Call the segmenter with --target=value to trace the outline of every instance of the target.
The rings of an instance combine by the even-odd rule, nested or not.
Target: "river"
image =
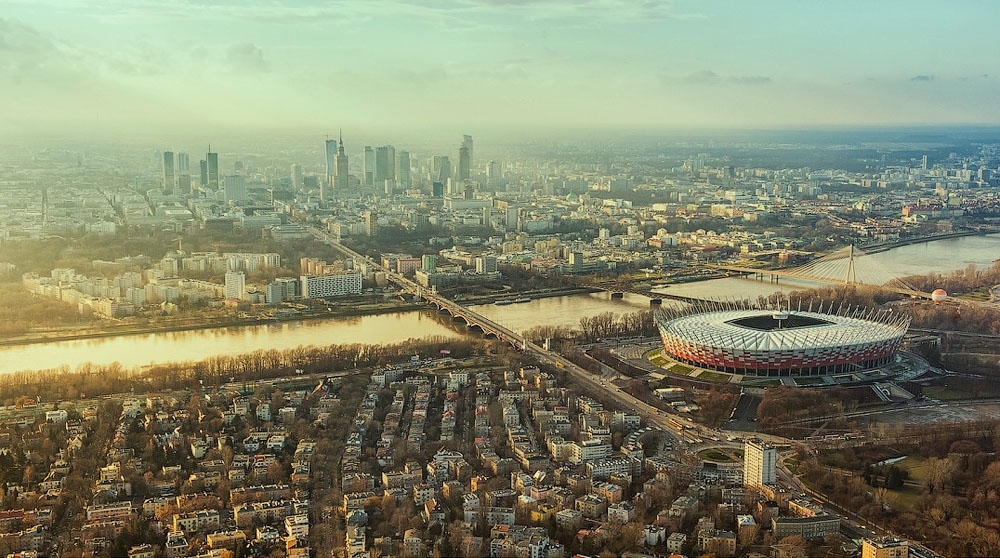
[[[87,362],[105,364],[117,361],[127,368],[172,361],[199,360],[217,355],[242,353],[260,349],[287,349],[302,345],[357,343],[381,344],[399,342],[411,338],[440,336],[458,338],[467,334],[462,326],[451,323],[450,317],[431,311],[406,311],[392,314],[174,332],[168,332],[0,347],[0,373],[70,367]],[[474,306],[476,311],[515,331],[522,331],[539,325],[578,326],[580,319],[606,312],[625,313],[648,309],[648,301],[642,297],[627,294],[622,300],[611,300],[607,293],[590,294],[538,299],[527,303],[502,306],[486,305]],[[963,237],[901,247],[866,257],[892,275],[901,276],[933,272],[946,273],[972,265],[987,267],[1000,255],[1000,235]],[[777,285],[751,279],[727,278],[668,286],[662,292],[697,298],[748,297],[813,287],[815,283],[782,279]]]

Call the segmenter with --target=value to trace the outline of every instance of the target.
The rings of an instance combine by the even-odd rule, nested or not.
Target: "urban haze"
[[[1000,350],[1000,43],[996,2],[790,2],[577,0],[161,1],[0,0],[0,558],[488,557],[492,558],[829,557],[891,558],[1000,555]]]

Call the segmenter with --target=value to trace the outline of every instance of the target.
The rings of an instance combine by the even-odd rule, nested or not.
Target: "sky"
[[[899,125],[1000,124],[1000,35],[992,31],[1000,21],[1000,3],[993,0],[931,1],[589,0],[0,0],[0,134],[68,132],[177,133],[203,129],[329,133],[334,130],[439,128],[473,131],[483,128],[636,129],[765,129]]]

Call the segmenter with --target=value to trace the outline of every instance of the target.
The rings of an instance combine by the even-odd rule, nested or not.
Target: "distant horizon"
[[[244,131],[359,129],[384,130],[527,128],[570,130],[636,129],[705,130],[789,129],[870,126],[1000,125],[1000,36],[994,33],[944,33],[1000,20],[1000,3],[915,0],[899,3],[850,0],[827,4],[778,0],[765,4],[727,0],[376,0],[172,0],[152,0],[129,6],[113,0],[0,0],[0,135],[65,134],[94,136],[185,133],[190,129]]]

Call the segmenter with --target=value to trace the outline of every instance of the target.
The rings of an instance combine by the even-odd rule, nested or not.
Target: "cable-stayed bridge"
[[[873,286],[910,296],[930,299],[932,294],[917,290],[903,281],[876,261],[873,257],[856,247],[851,245],[800,266],[778,269],[767,269],[727,265],[705,264],[712,268],[759,277],[769,276],[772,282],[776,282],[781,277],[795,278],[829,284]]]

